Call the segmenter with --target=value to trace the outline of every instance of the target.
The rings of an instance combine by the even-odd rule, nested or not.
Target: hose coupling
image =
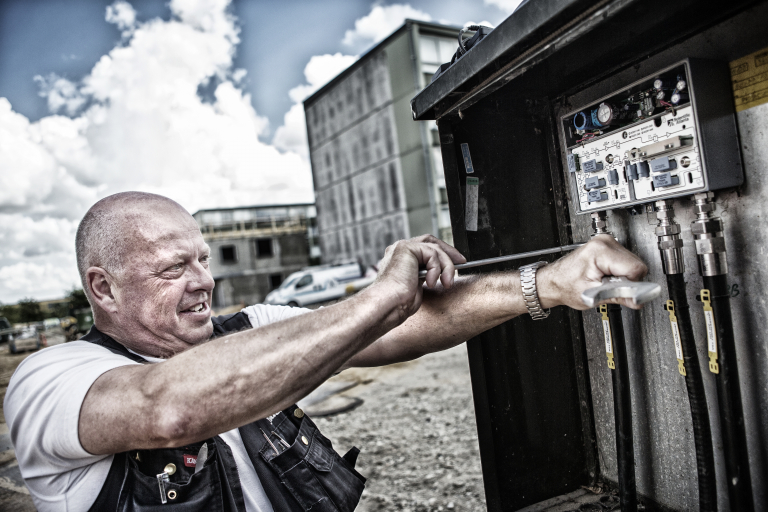
[[[703,276],[714,276],[727,274],[728,270],[727,263],[725,241],[723,233],[723,223],[721,219],[715,216],[716,205],[713,192],[697,193],[693,196],[696,218],[691,224],[691,231],[694,237],[700,273]]]
[[[593,231],[592,237],[602,234],[606,234],[612,236],[614,236],[608,228],[607,215],[605,211],[599,211],[591,213],[591,219]]]
[[[658,223],[655,231],[658,241],[658,247],[662,260],[663,270],[666,275],[684,273],[685,268],[683,250],[683,241],[681,235],[681,228],[679,224],[675,222],[673,203],[671,200],[660,200],[655,203],[656,209],[656,214]]]

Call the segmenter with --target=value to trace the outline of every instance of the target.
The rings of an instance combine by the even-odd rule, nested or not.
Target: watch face
[[[604,103],[598,107],[597,116],[598,120],[601,124],[606,125],[611,121],[612,117],[612,110],[610,106]]]

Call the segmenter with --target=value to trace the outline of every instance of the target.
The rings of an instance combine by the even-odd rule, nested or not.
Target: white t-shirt
[[[92,455],[83,448],[79,441],[78,424],[81,405],[89,389],[99,376],[114,368],[137,363],[102,347],[85,341],[77,341],[44,349],[26,358],[16,370],[10,381],[4,401],[4,411],[22,476],[39,511],[88,511],[102,488],[113,460],[113,455]],[[219,435],[232,451],[237,467],[247,512],[274,512],[248,456],[238,430],[234,429]],[[254,328],[307,312],[309,310],[280,306],[255,305],[243,309]],[[141,356],[151,362],[163,362],[159,359]]]

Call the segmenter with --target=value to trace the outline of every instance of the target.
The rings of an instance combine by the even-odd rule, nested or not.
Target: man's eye
[[[167,270],[171,271],[175,271],[180,270],[183,266],[183,264],[179,263],[168,268]]]
[[[200,260],[201,263],[206,263],[206,264],[210,262],[211,261],[211,257],[209,256],[203,256]]]

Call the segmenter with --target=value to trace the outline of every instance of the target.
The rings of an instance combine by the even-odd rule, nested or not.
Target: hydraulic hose
[[[725,275],[703,277],[704,287],[710,291],[711,303],[718,343],[718,357],[719,375],[716,380],[729,496],[731,510],[745,512],[754,510],[744,418],[736,359],[736,353],[730,305],[730,292]]]
[[[618,474],[620,506],[623,512],[636,512],[638,508],[637,493],[635,477],[635,466],[630,385],[626,346],[620,305],[608,304],[607,311],[610,323],[613,346],[615,368],[611,371],[614,397],[614,407]]]
[[[686,291],[686,285],[683,274],[668,274],[667,279],[669,298],[673,301],[678,324],[680,340],[686,372],[685,379],[690,404],[697,468],[699,495],[699,505],[701,511],[717,511],[717,501],[715,469],[710,422],[704,388],[702,375],[695,342]]]
[[[695,241],[700,273],[703,279],[704,289],[701,294],[707,325],[708,348],[710,359],[710,371],[716,374],[716,380],[727,484],[731,510],[750,512],[754,510],[746,433],[740,388],[734,335],[730,304],[730,291],[727,281],[728,269],[722,219],[714,215],[716,208],[713,192],[694,194],[694,207],[697,219],[690,224]]]
[[[690,314],[684,277],[683,241],[681,235],[680,225],[675,222],[673,204],[671,200],[656,201],[658,223],[656,231],[663,269],[666,275],[670,302],[668,308],[672,324],[673,336],[678,335],[682,357],[680,371],[685,377],[691,412],[697,469],[700,511],[717,511],[717,499],[714,457],[710,423],[701,369],[699,363]]]
[[[601,312],[608,316],[603,316],[603,321],[607,319],[610,330],[610,339],[606,338],[606,347],[610,346],[609,359],[609,365],[611,373],[614,403],[615,429],[620,508],[624,512],[637,512],[638,508],[637,492],[635,477],[635,465],[632,420],[631,393],[626,345],[620,305],[609,304],[600,308]],[[591,213],[594,235],[605,234],[613,235],[607,228],[606,212]]]

